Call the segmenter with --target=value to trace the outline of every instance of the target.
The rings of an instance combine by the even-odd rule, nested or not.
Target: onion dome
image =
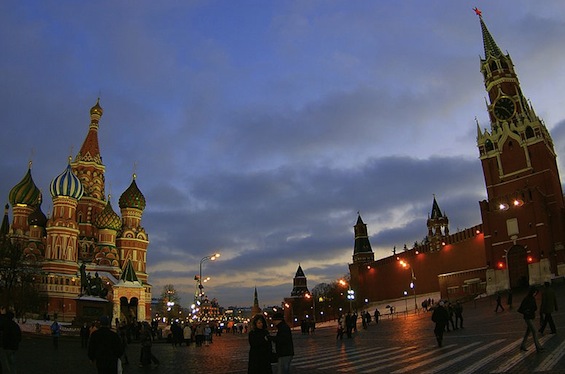
[[[94,221],[95,226],[100,229],[111,229],[116,231],[120,230],[122,226],[122,222],[120,217],[115,213],[112,207],[110,201],[110,197],[105,207],[97,216]]]
[[[52,181],[50,185],[50,192],[53,197],[66,196],[78,200],[83,196],[84,192],[84,188],[78,177],[72,171],[69,158],[69,163],[65,171],[55,178]]]
[[[93,116],[97,116],[99,120],[99,118],[103,115],[103,110],[99,103],[99,99],[100,100],[98,97],[96,104],[90,109],[90,113],[91,117]]]
[[[47,223],[47,218],[41,209],[41,205],[39,203],[36,208],[28,217],[28,224],[31,226],[36,226],[45,228]]]
[[[32,177],[31,172],[31,163],[30,161],[27,173],[21,181],[15,186],[11,190],[9,194],[9,201],[12,206],[19,204],[34,206],[39,204],[41,200],[41,193],[35,184]]]
[[[146,201],[144,196],[141,192],[137,186],[135,180],[136,176],[134,173],[132,183],[120,197],[119,202],[119,206],[121,209],[126,208],[134,208],[144,210],[146,206]]]

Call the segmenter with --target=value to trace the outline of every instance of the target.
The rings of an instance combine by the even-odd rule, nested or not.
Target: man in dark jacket
[[[110,319],[106,316],[102,316],[100,319],[100,328],[91,334],[88,346],[88,356],[91,361],[95,363],[99,374],[117,374],[118,360],[123,354],[123,347],[119,335],[110,329]]]
[[[533,322],[535,318],[535,314],[537,310],[537,304],[535,298],[538,290],[534,287],[530,287],[528,293],[521,303],[518,312],[522,314],[527,327],[520,348],[522,351],[526,351],[527,349],[526,345],[528,337],[531,333],[538,354],[544,350],[540,344],[537,337],[535,328]]]
[[[544,316],[542,322],[539,332],[543,335],[545,329],[548,323],[551,330],[551,334],[556,334],[556,327],[551,314],[555,311],[558,311],[558,308],[555,291],[551,286],[550,282],[544,282],[544,289],[542,293],[540,313]]]
[[[439,304],[433,311],[431,319],[435,324],[434,333],[439,347],[442,347],[443,335],[447,324],[449,320],[449,312],[445,309],[443,300]]]
[[[290,367],[294,352],[292,334],[290,328],[284,320],[282,313],[275,313],[272,318],[273,322],[277,328],[277,335],[271,339],[275,342],[276,352],[278,356],[277,369],[277,374],[285,374],[290,373]]]
[[[3,352],[8,371],[8,373],[16,373],[16,357],[15,355],[21,341],[21,330],[18,324],[14,320],[14,312],[8,311],[4,317],[2,325],[2,344]],[[0,371],[1,373],[1,366]]]

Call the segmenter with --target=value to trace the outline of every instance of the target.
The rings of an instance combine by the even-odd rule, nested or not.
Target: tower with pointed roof
[[[432,209],[427,221],[428,232],[427,239],[429,243],[431,251],[439,251],[444,243],[444,238],[449,235],[449,226],[448,228],[449,221],[447,216],[441,212],[435,196],[434,194]]]
[[[257,289],[255,286],[254,293],[254,298],[253,305],[251,310],[251,314],[254,315],[261,313],[261,309],[259,305]]]
[[[553,141],[545,125],[524,95],[511,56],[500,49],[487,27],[481,13],[477,11],[483,38],[484,56],[480,61],[480,68],[488,98],[486,105],[491,127],[483,130],[477,122],[477,144],[482,165],[488,199],[479,202],[485,231],[485,245],[491,268],[506,271],[507,288],[527,285],[544,281],[553,273],[557,273],[557,263],[564,260],[565,229],[564,200]]]
[[[301,265],[299,265],[294,278],[293,281],[293,288],[291,292],[291,297],[302,297],[306,294],[310,294],[307,285],[307,279],[302,269]]]
[[[122,218],[113,210],[110,197],[105,197],[105,167],[102,162],[98,140],[99,122],[104,112],[98,100],[90,110],[90,125],[84,142],[74,161],[70,157],[66,169],[51,181],[50,188],[53,205],[49,220],[41,210],[42,194],[33,181],[30,163],[25,177],[10,190],[9,199],[13,212],[13,221],[10,227],[4,222],[2,228],[10,239],[23,243],[25,259],[42,270],[42,276],[38,279],[41,293],[47,297],[46,312],[51,315],[58,314],[60,319],[78,321],[90,313],[90,318],[97,317],[92,311],[98,308],[100,314],[112,313],[114,317],[123,320],[145,320],[150,314],[151,286],[147,281],[146,264],[146,253],[149,243],[148,236],[141,224],[141,219],[146,202],[134,179],[119,199]],[[96,294],[92,294],[92,279],[96,279]],[[6,213],[4,221],[9,219]]]
[[[363,263],[370,262],[374,261],[374,254],[372,250],[368,235],[367,226],[363,221],[359,213],[358,214],[358,218],[355,226],[354,227],[354,232],[355,236],[354,240],[353,263]]]
[[[146,201],[144,196],[139,189],[136,183],[136,175],[134,174],[130,185],[119,198],[119,205],[122,216],[122,233],[116,242],[120,250],[120,257],[123,259],[128,259],[132,261],[132,265],[141,281],[147,281],[146,262],[146,254],[149,242],[147,234],[141,223],[142,216],[146,205]]]

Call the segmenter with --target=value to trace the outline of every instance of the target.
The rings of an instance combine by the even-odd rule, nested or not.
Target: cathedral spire
[[[94,163],[98,165],[103,166],[99,147],[98,136],[99,120],[103,114],[103,110],[99,103],[100,99],[98,98],[97,102],[90,110],[90,116],[91,120],[88,133],[79,152],[76,157],[74,163],[85,162]]]

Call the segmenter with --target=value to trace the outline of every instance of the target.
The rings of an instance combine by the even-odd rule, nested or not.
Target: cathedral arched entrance
[[[125,321],[128,323],[138,320],[138,298],[134,297],[129,300],[125,297],[120,297],[120,321]]]
[[[507,255],[507,260],[509,279],[509,284],[511,289],[518,288],[527,288],[529,284],[529,274],[527,258],[527,253],[526,248],[520,245],[514,245],[508,250]]]

